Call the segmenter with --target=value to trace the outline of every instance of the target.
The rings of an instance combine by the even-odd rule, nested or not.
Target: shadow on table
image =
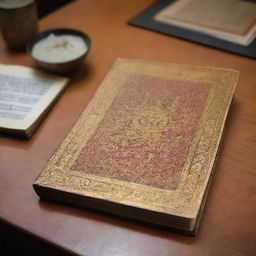
[[[39,202],[39,207],[45,211],[54,212],[58,212],[66,216],[77,217],[84,220],[89,221],[95,221],[104,224],[108,225],[122,228],[153,236],[175,241],[188,245],[192,245],[196,242],[199,237],[203,235],[203,230],[199,230],[199,231],[196,237],[193,237],[180,234],[177,234],[177,230],[143,222],[126,218],[99,211],[90,209],[83,209],[61,203],[57,203],[43,200],[41,199]],[[226,129],[224,132],[224,138],[229,136],[233,122],[235,122],[234,116],[239,110],[237,103],[234,100],[231,105],[230,111],[226,121],[227,121]],[[204,213],[203,215],[201,228],[204,228]],[[224,145],[220,145],[220,156],[222,150]],[[208,197],[209,202],[210,200],[211,188]],[[216,172],[218,169],[218,160],[216,166]],[[207,211],[207,202],[205,206],[205,211]],[[215,182],[213,177],[213,181],[212,188]],[[223,141],[225,145],[225,138]],[[214,176],[217,174],[215,172]]]
[[[51,201],[47,201],[43,199],[39,199],[39,207],[45,211],[54,212],[58,212],[66,216],[70,216],[82,219],[89,221],[95,221],[100,223],[117,227],[123,228],[145,234],[159,237],[172,240],[175,240],[185,244],[193,244],[196,238],[194,237],[178,233],[175,229],[165,227],[155,224],[147,223],[140,221],[108,213],[93,209],[87,208],[83,208],[75,207],[71,205],[67,205],[63,203]]]
[[[51,256],[57,256],[55,255],[64,256],[76,256],[76,254],[67,251],[52,244],[49,246],[42,238],[36,237],[29,233],[19,229],[8,223],[0,222],[0,247],[1,255],[23,255],[30,256],[28,255],[46,256],[44,255]]]

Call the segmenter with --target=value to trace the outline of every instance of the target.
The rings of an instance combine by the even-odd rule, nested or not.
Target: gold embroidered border
[[[35,183],[40,185],[91,197],[99,198],[137,207],[179,216],[196,218],[213,165],[227,112],[229,106],[232,98],[234,89],[238,76],[238,72],[232,70],[211,68],[196,66],[171,64],[167,63],[159,63],[118,59],[105,79],[92,100],[84,111],[79,119],[58,150],[52,157]],[[94,175],[70,169],[89,139],[93,134],[124,82],[127,76],[134,73],[153,76],[168,79],[184,81],[190,81],[211,84],[211,90],[209,95],[195,135],[189,149],[188,155],[176,190],[166,190]]]

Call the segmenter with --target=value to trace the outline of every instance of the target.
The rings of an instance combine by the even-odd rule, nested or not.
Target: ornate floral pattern
[[[115,64],[105,79],[94,97],[60,147],[52,157],[35,183],[39,186],[91,197],[99,198],[156,212],[166,213],[171,216],[181,216],[188,221],[195,220],[202,202],[216,155],[228,109],[231,101],[238,76],[238,72],[231,70],[184,65],[148,62],[119,59]],[[113,168],[107,172],[113,176],[108,177],[98,168],[96,172],[92,169],[88,170],[83,169],[82,160],[90,161],[89,156],[102,161],[99,166],[103,167],[103,162]],[[123,161],[124,168],[121,175],[119,171],[120,163],[115,159],[135,159],[140,167],[139,175],[144,179],[131,181],[132,161]],[[136,76],[142,78],[150,84],[154,81],[161,81],[161,85],[157,83],[156,89],[145,94],[147,84],[140,81],[142,94],[138,97],[140,89],[135,81]],[[170,177],[165,177],[168,181],[161,177],[162,173],[155,173],[155,162],[161,165],[164,158]],[[133,94],[125,96],[124,85],[137,87]],[[172,155],[172,161],[166,161],[169,148],[175,148]],[[175,93],[165,91],[169,84],[176,85]],[[205,87],[198,90],[183,89],[188,85]],[[137,147],[143,150],[143,155],[138,155]],[[177,166],[175,157],[182,159]],[[128,100],[122,101],[122,93]],[[157,90],[162,84],[165,89]],[[155,177],[152,184],[149,177]],[[114,153],[116,158],[108,157]],[[152,152],[149,148],[158,149]],[[90,149],[97,157],[87,150]],[[136,97],[136,103],[131,100]],[[101,152],[102,159],[98,158]]]
[[[176,189],[180,174],[185,161],[189,145],[195,133],[198,122],[205,104],[210,87],[210,85],[185,81],[171,81],[149,76],[137,75],[130,75],[126,81],[101,122],[96,131],[86,144],[72,168],[74,170],[86,172],[97,175],[160,188],[165,189]]]

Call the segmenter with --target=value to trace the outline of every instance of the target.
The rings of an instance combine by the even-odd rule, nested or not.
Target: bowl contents
[[[32,49],[32,56],[37,59],[44,62],[53,63],[59,63],[71,61],[76,59],[83,55],[88,51],[88,47],[85,42],[81,37],[73,35],[56,35],[52,33],[47,37],[37,42]]]

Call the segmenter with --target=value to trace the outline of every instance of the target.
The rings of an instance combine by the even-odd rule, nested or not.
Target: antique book
[[[238,77],[238,72],[231,70],[188,65],[184,65],[122,59],[118,59],[100,86],[92,100],[87,106],[77,122],[58,149],[53,155],[33,185],[36,192],[40,197],[52,200],[64,202],[82,207],[91,208],[127,217],[168,227],[189,233],[194,233],[197,228],[208,190],[213,168],[225,121]]]
[[[248,45],[252,42],[256,35],[256,4],[248,1],[228,0],[180,0],[172,3],[157,13],[154,17],[157,21],[195,31],[203,33],[241,45]]]
[[[68,79],[64,77],[53,75],[30,68],[22,66],[4,65],[0,65],[0,132],[9,133],[29,138],[31,137],[39,125],[50,108],[67,86]]]

